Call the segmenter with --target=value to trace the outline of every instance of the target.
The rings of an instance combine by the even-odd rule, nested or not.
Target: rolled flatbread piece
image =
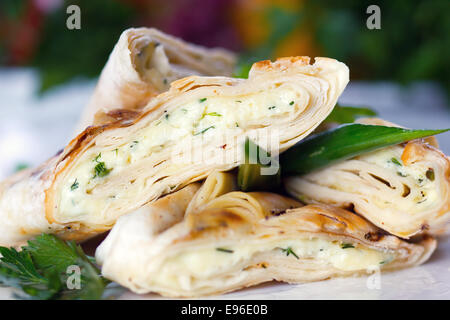
[[[77,128],[77,134],[90,125],[99,125],[119,119],[134,117],[148,102],[151,98],[169,89],[171,82],[192,75],[219,76],[231,76],[236,60],[235,54],[223,49],[210,49],[188,43],[182,40],[166,34],[154,28],[132,28],[123,32],[113,50],[102,72],[94,93],[83,113],[82,119]]]
[[[277,194],[260,192],[249,193],[216,191],[217,198],[207,193],[218,189],[210,185],[209,177],[193,199],[207,196],[205,203],[189,208],[183,220],[162,232],[155,232],[151,216],[158,215],[158,209],[149,208],[121,217],[96,252],[97,261],[101,263],[103,275],[140,294],[153,292],[172,297],[191,297],[223,293],[273,280],[294,283],[323,280],[333,277],[356,275],[408,267],[420,264],[428,259],[436,247],[436,241],[428,236],[415,243],[410,243],[385,233],[362,218],[348,211],[321,204],[303,206],[294,200]],[[225,174],[221,173],[213,179],[219,182]]]
[[[426,140],[414,140],[407,143],[377,150],[327,167],[302,176],[290,177],[285,180],[285,186],[289,194],[306,203],[314,203],[318,202],[330,204],[345,208],[351,207],[357,213],[361,215],[379,227],[399,237],[408,238],[423,231],[434,232],[441,229],[450,218],[450,163],[449,158],[431,144],[438,146],[434,138]],[[367,124],[386,125],[386,122],[376,119],[366,119],[361,121]]]
[[[0,244],[6,245],[25,240],[42,232],[56,233],[67,239],[83,239],[111,228],[119,216],[134,211],[143,205],[193,182],[204,179],[214,170],[227,171],[242,163],[245,137],[250,137],[274,156],[291,146],[309,134],[331,111],[348,81],[348,67],[333,59],[317,58],[314,64],[309,64],[309,57],[280,58],[277,62],[263,61],[253,65],[248,79],[192,76],[173,82],[170,90],[151,100],[137,119],[96,127],[89,127],[69,144],[62,153],[29,174],[13,178],[0,185]]]

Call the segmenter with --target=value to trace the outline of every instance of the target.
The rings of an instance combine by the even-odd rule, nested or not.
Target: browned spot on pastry
[[[345,204],[344,204],[343,208],[353,213],[355,213],[355,207],[353,203],[347,203]]]
[[[286,212],[286,210],[275,209],[271,209],[273,210],[270,210],[270,213],[275,216],[279,216],[285,214]]]
[[[229,210],[225,209],[208,209],[200,212],[191,214],[185,218],[187,223],[191,231],[188,236],[175,242],[195,239],[200,237],[209,233],[218,233],[227,232],[232,229],[234,233],[242,228],[248,229],[250,226],[244,218],[237,214],[236,214]]]
[[[265,60],[257,62],[253,64],[252,69],[267,70],[276,69],[281,70],[285,70],[292,66],[292,64],[297,64],[306,65],[310,64],[311,59],[309,58],[311,57],[301,56],[296,56],[294,57],[288,57],[278,58],[276,61],[272,62],[269,60]]]
[[[182,91],[193,83],[194,83],[194,80],[187,82],[186,84],[182,86],[177,88],[178,90]]]
[[[268,267],[268,263],[264,262],[260,263],[259,263],[245,267],[243,270],[245,271],[256,268],[259,269],[261,268],[266,269]]]
[[[138,117],[140,113],[132,110],[120,109],[114,109],[116,110],[109,111],[106,115],[111,118],[111,121],[119,121],[132,120]]]
[[[429,230],[430,228],[431,227],[427,224],[423,224],[421,227],[421,231]]]
[[[340,220],[336,217],[327,215],[322,213],[318,213],[318,215],[322,216],[334,221],[335,222],[336,222],[343,225],[343,226],[347,227],[347,223],[344,221]]]
[[[208,87],[216,87],[220,85],[216,84],[207,84],[209,85],[204,84],[202,85],[197,85],[193,86],[186,91],[191,91],[197,89],[197,88]],[[187,86],[182,87],[184,88]]]
[[[104,131],[110,125],[103,125],[101,126],[89,126],[81,133],[69,143],[68,147],[64,150],[65,154],[58,161],[61,162],[73,155],[76,156],[82,149],[86,144],[93,140],[96,136]]]
[[[377,232],[369,232],[364,235],[364,238],[367,240],[375,242],[379,241],[383,238],[385,234],[384,233],[380,231],[375,231]]]

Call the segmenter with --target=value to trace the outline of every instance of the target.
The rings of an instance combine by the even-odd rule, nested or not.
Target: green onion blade
[[[448,131],[450,129],[438,130],[413,130],[393,127],[358,124],[345,124],[336,128],[308,137],[280,155],[280,161],[284,175],[295,174],[299,175],[308,173],[312,171],[352,157],[378,149],[420,138],[436,135]]]
[[[323,121],[329,123],[337,123],[341,124],[348,123],[353,123],[358,117],[369,116],[376,116],[377,112],[369,108],[361,107],[353,107],[336,105],[332,112],[331,111],[330,115]]]
[[[238,186],[242,191],[269,190],[275,190],[280,186],[281,182],[279,163],[275,159],[271,158],[269,153],[255,144],[249,139],[247,138],[245,142],[245,162],[239,166],[238,173]],[[271,165],[278,169],[274,175],[262,174],[262,170],[271,166]],[[270,164],[261,164],[261,156],[265,156],[267,160],[270,158]]]

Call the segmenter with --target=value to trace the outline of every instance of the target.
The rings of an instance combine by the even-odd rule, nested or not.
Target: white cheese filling
[[[179,107],[170,113],[166,113],[134,137],[130,138],[129,143],[113,148],[94,153],[88,151],[84,156],[83,160],[72,169],[70,176],[66,178],[60,195],[58,207],[61,215],[67,220],[75,220],[84,221],[97,212],[102,212],[107,206],[109,201],[113,201],[122,197],[137,197],[142,187],[131,184],[125,188],[118,189],[116,194],[100,194],[91,191],[99,184],[103,184],[104,180],[120,174],[129,167],[146,158],[157,156],[162,150],[179,145],[184,138],[198,139],[199,143],[203,137],[218,135],[222,130],[235,130],[237,135],[250,126],[267,122],[269,124],[274,117],[301,112],[300,107],[295,102],[298,97],[295,91],[280,87],[263,92],[237,97],[233,101],[229,98],[215,97],[204,98],[189,102]]]
[[[393,174],[409,188],[409,190],[399,190],[403,192],[404,198],[409,200],[410,206],[407,207],[408,211],[420,212],[436,203],[438,196],[434,171],[426,166],[418,162],[412,164],[406,165],[402,162],[401,158],[403,151],[403,147],[399,146],[394,146],[369,153],[359,157],[362,160],[371,163],[388,170]],[[405,201],[397,202],[388,203],[399,210],[405,210]],[[387,199],[378,199],[382,201]]]
[[[280,255],[287,255],[295,262],[301,263],[301,259],[316,259],[343,271],[373,270],[372,268],[388,264],[394,259],[393,253],[385,252],[367,248],[362,248],[349,243],[330,242],[322,239],[297,239],[293,240],[273,241],[261,243],[252,243],[244,245],[216,248],[208,247],[191,251],[187,250],[165,260],[154,275],[152,281],[154,285],[171,286],[183,285],[193,279],[207,279],[226,271],[244,262],[257,253],[273,251]],[[265,267],[269,266],[271,262],[266,260]]]

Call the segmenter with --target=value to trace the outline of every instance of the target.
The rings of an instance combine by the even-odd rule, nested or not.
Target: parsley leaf
[[[81,247],[72,241],[65,242],[53,235],[43,234],[30,241],[19,251],[13,248],[0,247],[0,284],[20,289],[24,295],[15,295],[21,298],[44,299],[100,299],[109,281],[102,277],[98,268],[93,264],[94,259],[85,255]],[[73,272],[69,272],[69,265],[80,269],[80,289],[69,289],[68,283]]]

